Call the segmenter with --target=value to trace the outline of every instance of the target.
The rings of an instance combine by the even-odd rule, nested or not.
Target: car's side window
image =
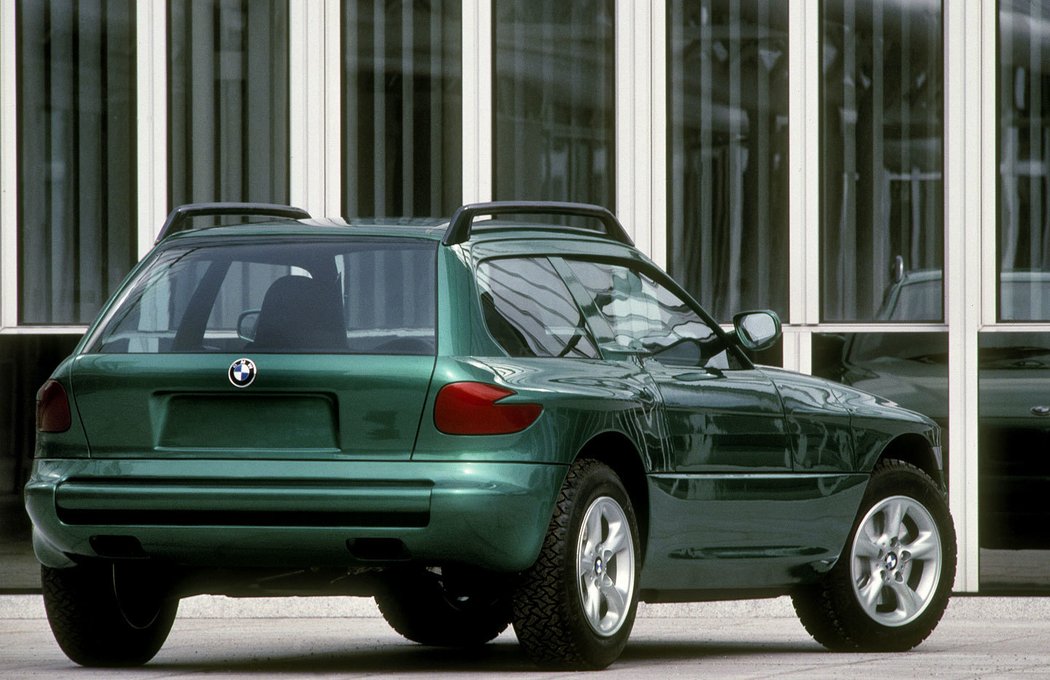
[[[485,323],[494,339],[513,357],[557,357],[598,358],[598,351],[588,332],[582,315],[564,282],[546,258],[507,258],[484,261],[479,265],[477,278]]]
[[[734,358],[729,352],[722,336],[694,311],[690,305],[660,283],[644,273],[623,265],[579,260],[567,260],[574,275],[594,300],[596,307],[612,329],[614,343],[626,349],[647,351],[655,359],[667,365],[702,367],[725,369],[736,367]]]

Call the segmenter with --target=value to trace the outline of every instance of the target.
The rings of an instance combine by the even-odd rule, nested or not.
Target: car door
[[[603,350],[635,352],[657,384],[662,397],[667,458],[649,474],[651,524],[643,587],[687,590],[716,587],[777,586],[792,582],[797,566],[836,551],[840,546],[823,546],[814,536],[814,522],[821,522],[805,505],[806,496],[818,495],[812,480],[796,475],[782,400],[772,380],[729,346],[730,340],[676,286],[657,271],[640,264],[571,260],[566,263],[590,300],[596,336]]]

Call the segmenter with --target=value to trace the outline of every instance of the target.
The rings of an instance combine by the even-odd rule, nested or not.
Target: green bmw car
[[[408,639],[427,645],[482,645],[512,625],[524,652],[542,666],[601,669],[617,659],[630,635],[638,603],[791,596],[805,628],[828,649],[904,651],[920,643],[933,631],[948,603],[956,565],[955,533],[946,502],[938,426],[925,417],[843,385],[752,363],[747,354],[777,342],[781,323],[771,311],[742,312],[728,332],[634,246],[615,216],[601,207],[568,203],[500,202],[463,206],[448,220],[314,220],[300,209],[264,204],[194,204],[173,210],[153,251],[134,269],[78,345],[38,393],[36,461],[25,494],[49,621],[59,645],[72,661],[87,666],[135,665],[150,661],[168,637],[180,598],[206,593],[230,596],[339,595],[374,597],[387,622]]]

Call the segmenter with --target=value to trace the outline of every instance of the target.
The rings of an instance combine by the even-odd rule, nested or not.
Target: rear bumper
[[[40,562],[60,568],[78,557],[106,556],[113,546],[136,547],[127,557],[148,557],[199,567],[278,566],[297,567],[343,565],[410,560],[431,564],[463,564],[509,573],[527,568],[537,557],[567,467],[517,463],[179,460],[133,459],[107,460],[42,459],[35,462],[33,474],[25,489],[26,507],[34,525],[34,545]],[[374,546],[397,547],[377,551]]]

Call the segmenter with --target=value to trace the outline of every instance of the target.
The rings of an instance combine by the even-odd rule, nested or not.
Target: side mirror
[[[247,342],[253,342],[255,338],[260,312],[260,310],[248,310],[241,313],[238,318],[237,327],[237,333],[239,338]]]
[[[761,351],[772,347],[781,336],[781,323],[776,313],[770,310],[757,310],[738,313],[732,318],[738,340],[743,348],[750,351]]]

